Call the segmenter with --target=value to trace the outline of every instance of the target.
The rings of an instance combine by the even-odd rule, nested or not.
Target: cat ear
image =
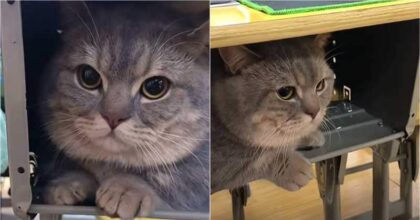
[[[201,55],[204,52],[208,53],[209,47],[208,48],[209,38],[209,21],[206,21],[200,25],[196,28],[194,29],[186,35],[186,41],[190,43],[186,44],[180,44],[180,47],[184,47],[182,49],[187,51],[192,57],[197,57]]]
[[[219,48],[219,53],[222,59],[229,69],[231,73],[235,74],[239,72],[239,70],[249,65],[258,61],[258,60],[262,58],[257,54],[246,47],[244,46],[231,46],[233,47],[229,47]]]
[[[91,14],[90,10],[87,5],[86,2],[82,1],[59,1],[58,4],[58,8],[59,22],[60,28],[65,29],[69,28],[77,23],[81,23],[79,22],[85,23],[85,25],[90,25],[91,21]]]
[[[205,22],[188,34],[188,38],[189,37],[193,38],[205,45],[208,46],[209,38],[209,22],[208,20]]]
[[[331,35],[330,33],[326,33],[324,34],[320,34],[315,36],[315,40],[314,41],[317,46],[321,48],[324,48],[328,44],[330,37],[331,39]]]
[[[180,13],[187,14],[193,14],[206,13],[206,11],[208,15],[209,6],[208,2],[204,1],[186,1],[181,4],[178,3],[180,2],[174,1],[170,1],[164,4],[168,4],[169,7]]]

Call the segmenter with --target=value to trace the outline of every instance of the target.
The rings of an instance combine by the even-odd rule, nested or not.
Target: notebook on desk
[[[322,1],[316,0],[296,1],[272,0],[270,1],[258,0],[251,1],[261,5],[265,5],[271,7],[271,8],[276,10],[285,9],[289,9],[307,7],[323,6],[340,4],[349,3],[359,2],[363,2],[365,0],[328,0]]]
[[[393,0],[322,0],[324,1],[316,0],[295,1],[273,0],[237,0],[242,4],[249,7],[263,12],[267,14],[274,15],[279,15],[299,13],[318,11],[330,9],[342,8],[356,6],[392,1]]]

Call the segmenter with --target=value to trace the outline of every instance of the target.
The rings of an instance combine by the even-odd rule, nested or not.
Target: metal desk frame
[[[416,131],[411,133],[412,135],[408,137],[405,132],[398,132],[379,138],[370,140],[360,144],[346,147],[330,152],[319,154],[310,154],[310,152],[304,152],[311,162],[315,163],[317,180],[320,196],[323,201],[324,212],[326,220],[337,220],[342,219],[341,212],[340,187],[344,182],[344,176],[350,174],[373,168],[373,207],[371,211],[350,218],[350,220],[364,220],[368,219],[381,220],[397,219],[406,220],[413,218],[412,202],[412,182],[417,178],[419,160],[418,155],[419,149],[418,136],[418,126]],[[244,207],[250,194],[249,185],[230,190],[231,192],[233,215],[233,220],[245,220]],[[389,164],[393,162],[399,162],[401,184],[400,185],[400,200],[393,202],[389,202]],[[371,147],[373,151],[373,162],[346,169],[347,153],[361,149]],[[359,125],[355,126],[353,125],[347,126],[366,131],[373,128],[366,125],[370,123],[363,122],[367,127],[363,129]],[[372,125],[376,123],[379,129],[386,127],[379,121],[375,121],[375,118],[371,118]],[[362,111],[358,110],[362,114],[366,114]]]

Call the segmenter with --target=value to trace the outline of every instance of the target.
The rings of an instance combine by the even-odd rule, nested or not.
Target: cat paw
[[[289,191],[296,191],[309,183],[314,177],[312,169],[311,163],[299,153],[295,151],[292,151],[287,158],[285,162],[281,167],[282,167],[278,172],[275,177],[274,182],[281,187]]]
[[[317,130],[314,132],[313,132],[309,135],[303,138],[301,142],[300,146],[307,147],[305,146],[318,147],[322,147],[325,143],[325,138],[321,131]]]
[[[117,216],[123,219],[132,219],[138,215],[145,216],[155,209],[157,201],[157,197],[153,190],[141,179],[135,176],[129,175],[117,175],[103,181],[96,193],[96,203],[98,207],[105,211],[106,214],[110,216]]]
[[[82,202],[91,197],[93,197],[97,186],[95,179],[87,174],[75,172],[70,172],[50,182],[47,186],[44,192],[44,198],[45,202],[49,204],[62,205],[73,205]]]

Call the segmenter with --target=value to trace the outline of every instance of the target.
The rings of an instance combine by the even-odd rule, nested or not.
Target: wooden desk
[[[210,8],[210,32],[211,40],[210,44],[212,48],[222,47],[275,40],[336,31],[355,28],[408,20],[419,18],[420,5],[420,1],[416,0],[397,0],[397,1],[360,6],[348,8],[344,8],[307,13],[288,15],[279,15],[273,16],[254,10],[242,5],[214,7]]]

